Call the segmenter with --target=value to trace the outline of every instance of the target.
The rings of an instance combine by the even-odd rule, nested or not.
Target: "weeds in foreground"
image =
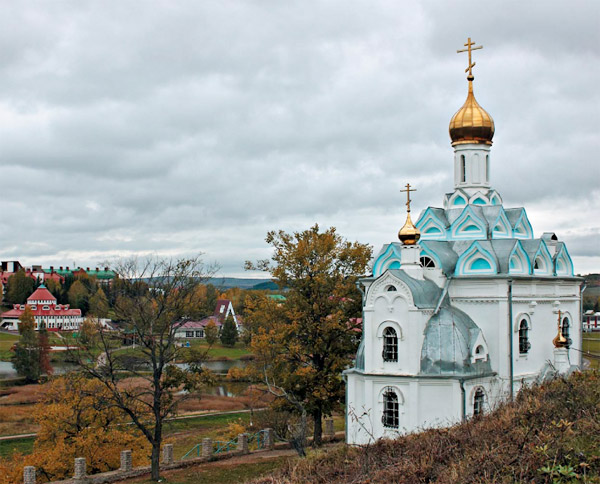
[[[449,483],[600,483],[600,371],[573,374],[569,379],[558,379],[520,391],[515,402],[502,405],[493,413],[450,428],[429,430],[404,436],[394,440],[380,440],[367,449],[344,446],[325,454],[290,464],[276,474],[254,481],[254,484],[339,483]]]

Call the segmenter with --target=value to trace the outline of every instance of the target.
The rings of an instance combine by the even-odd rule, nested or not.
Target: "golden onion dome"
[[[399,240],[405,245],[416,245],[416,244],[420,238],[420,231],[413,223],[410,216],[410,211],[408,211],[406,221],[403,227],[399,230],[398,235]]]
[[[568,341],[563,334],[561,324],[561,311],[559,311],[558,316],[558,330],[557,334],[553,340],[552,341],[555,348],[564,348],[568,347]]]
[[[495,129],[494,122],[492,118],[476,101],[473,91],[473,76],[468,76],[468,96],[463,106],[455,113],[450,122],[449,131],[453,146],[458,144],[477,143],[491,145]]]

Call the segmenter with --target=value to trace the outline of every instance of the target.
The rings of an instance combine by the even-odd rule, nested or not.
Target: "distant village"
[[[20,319],[26,309],[30,309],[35,321],[35,331],[43,327],[49,331],[68,331],[77,332],[85,320],[90,298],[87,303],[73,304],[77,299],[69,298],[69,292],[75,282],[87,282],[87,286],[96,288],[96,294],[101,293],[103,298],[110,293],[119,276],[116,272],[107,267],[101,268],[58,266],[45,268],[39,265],[25,267],[18,261],[1,261],[0,266],[0,290],[3,306],[9,309],[0,313],[0,329],[10,332],[18,332]],[[235,311],[233,303],[230,299],[219,297],[215,300],[213,314],[199,318],[191,318],[176,322],[175,338],[183,340],[202,339],[206,337],[205,330],[209,324],[214,324],[219,332],[228,317],[232,318],[238,332],[243,332],[243,317]],[[124,332],[124,342],[132,344],[126,330],[120,326],[118,321],[112,321],[105,310],[93,316],[104,330]],[[274,294],[269,296],[279,300],[285,300],[285,296]],[[32,288],[24,298],[23,291],[28,287]],[[20,284],[21,287],[11,288],[11,284]],[[62,302],[55,294],[63,294]],[[14,296],[15,291],[22,296]],[[88,288],[88,296],[92,295]]]

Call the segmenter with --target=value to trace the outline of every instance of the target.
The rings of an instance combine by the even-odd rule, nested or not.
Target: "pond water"
[[[0,380],[11,379],[18,377],[17,373],[13,366],[12,362],[0,361]],[[55,375],[65,374],[76,369],[78,366],[72,363],[62,362],[52,363],[53,370]]]
[[[203,364],[203,366],[212,371],[219,374],[225,374],[233,367],[245,367],[246,362],[239,360],[226,360],[224,361],[209,361]],[[0,380],[12,379],[18,377],[17,373],[13,366],[12,362],[0,361]],[[60,375],[78,369],[76,364],[65,362],[54,362],[52,365],[55,375]],[[176,364],[181,368],[186,368],[187,364]]]

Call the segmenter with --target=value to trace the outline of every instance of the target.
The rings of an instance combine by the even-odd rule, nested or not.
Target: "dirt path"
[[[245,409],[226,411],[221,412],[217,411],[207,411],[200,413],[195,413],[185,414],[165,419],[165,421],[184,420],[186,419],[199,418],[214,416],[242,413],[249,413],[249,412],[262,410],[265,408],[261,408],[257,409]],[[19,434],[3,436],[0,436],[0,440],[13,440],[37,436],[37,433],[30,433],[26,434]]]

